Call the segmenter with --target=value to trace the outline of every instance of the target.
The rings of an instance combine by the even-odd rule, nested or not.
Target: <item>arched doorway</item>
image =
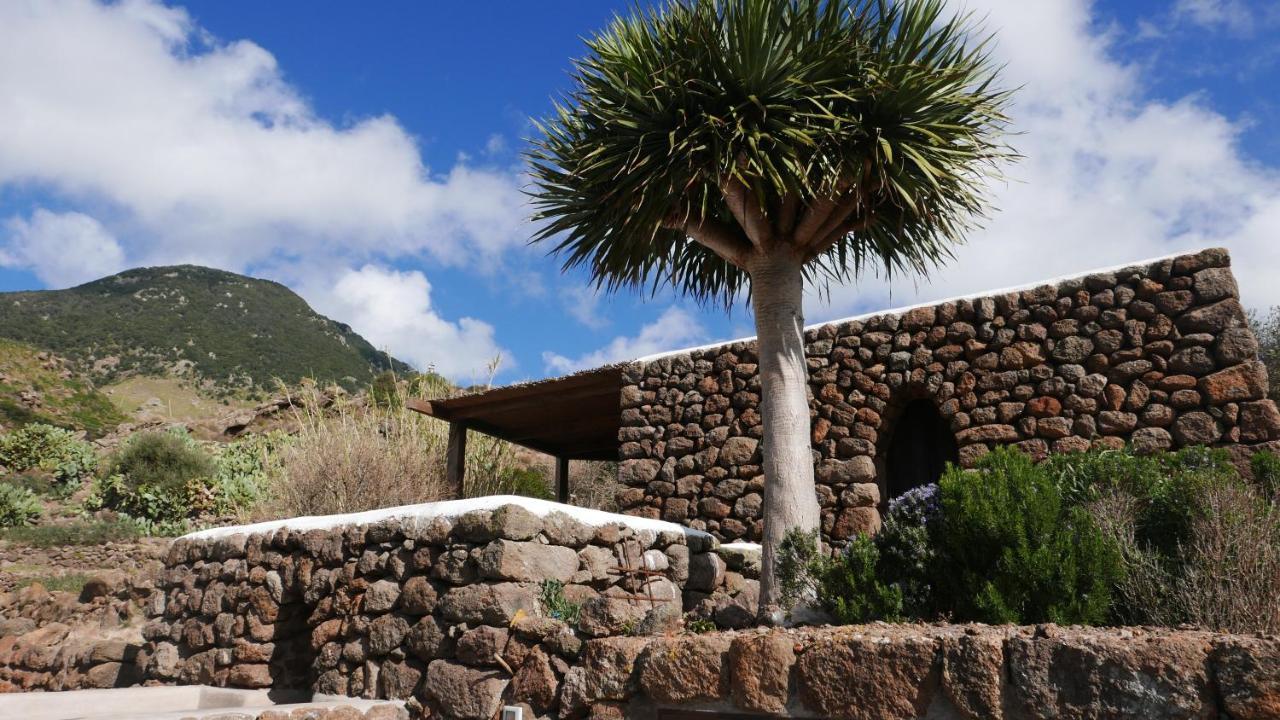
[[[958,450],[955,438],[947,423],[938,412],[933,402],[927,399],[916,399],[906,404],[894,426],[886,459],[886,500],[894,498],[913,488],[938,481],[948,462],[958,462]]]

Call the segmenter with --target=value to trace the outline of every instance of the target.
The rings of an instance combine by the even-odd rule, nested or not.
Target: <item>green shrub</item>
[[[570,602],[564,595],[564,583],[558,580],[548,579],[541,583],[539,593],[539,599],[545,614],[549,617],[558,619],[572,626],[577,624],[581,609],[581,603]]]
[[[1263,495],[1275,502],[1280,502],[1280,457],[1268,452],[1258,452],[1252,456],[1250,464],[1256,482],[1259,486]]]
[[[509,467],[496,475],[485,494],[504,494],[517,495],[547,500],[555,500],[556,496],[550,487],[544,474],[536,468]]]
[[[91,445],[69,430],[41,423],[31,423],[0,437],[0,463],[11,472],[21,473],[31,470],[39,470],[49,473],[60,483],[73,486],[92,474],[97,466],[97,457]]]
[[[798,528],[791,528],[785,534],[779,546],[775,571],[780,591],[780,601],[785,611],[790,612],[799,602],[811,600],[816,596],[818,579],[817,574],[821,568],[817,531],[807,532]]]
[[[936,538],[942,523],[940,488],[935,483],[915,488],[890,501],[882,529],[873,539],[879,552],[878,573],[881,580],[898,588],[902,595],[903,615],[914,618],[929,618],[936,614],[933,586],[936,569]]]
[[[873,539],[860,535],[853,538],[842,553],[831,559],[819,558],[815,563],[813,573],[817,580],[817,596],[824,609],[828,611],[839,624],[863,623],[875,620],[897,621],[903,617],[903,596],[900,587],[882,582],[878,574],[880,555]]]
[[[42,507],[38,498],[31,490],[0,482],[0,527],[12,527],[28,525],[42,514]]]
[[[1121,575],[1120,557],[1113,541],[1103,535],[1090,516],[1080,508],[1068,504],[1047,467],[1034,465],[1028,456],[1013,448],[999,448],[981,459],[975,472],[949,468],[940,481],[943,520],[938,537],[938,606],[950,609],[957,619],[996,623],[1026,623],[1043,622],[1101,624],[1109,618],[1112,587]]]
[[[212,511],[220,515],[244,513],[268,498],[272,483],[280,476],[283,464],[282,450],[290,443],[291,437],[284,432],[275,431],[265,434],[251,435],[224,446],[217,457],[217,468],[212,481]]]
[[[162,523],[179,522],[198,515],[210,504],[212,493],[210,483],[216,469],[213,459],[187,436],[173,433],[148,432],[133,436],[112,459],[106,475],[97,482],[87,506],[107,508],[141,520]]]
[[[5,530],[0,537],[14,544],[40,548],[99,545],[109,542],[118,542],[134,540],[146,533],[141,523],[124,518],[110,520],[83,520],[62,524],[49,524],[26,527],[15,527]]]
[[[1191,525],[1206,514],[1205,493],[1209,488],[1237,482],[1238,476],[1225,451],[1200,447],[1189,447],[1176,452],[1137,456],[1127,450],[1108,450],[1053,456],[1043,466],[1059,485],[1065,500],[1072,504],[1090,503],[1118,492],[1131,496],[1138,501],[1135,531],[1140,544],[1153,546],[1163,553],[1172,554],[1189,540]]]

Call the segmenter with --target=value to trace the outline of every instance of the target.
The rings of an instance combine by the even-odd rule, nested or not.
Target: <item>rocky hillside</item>
[[[58,355],[17,342],[0,339],[0,430],[32,422],[41,422],[59,426],[86,430],[92,436],[101,435],[125,419],[108,398],[91,383],[70,367],[70,363]]]
[[[278,283],[194,265],[134,269],[65,290],[0,293],[0,338],[14,339],[67,357],[78,370],[103,383],[129,375],[174,374],[191,378],[212,389],[227,391],[271,387],[276,379],[292,384],[305,377],[365,386],[378,372],[389,369],[404,370],[408,367],[380,352],[348,326],[317,314],[300,296]]]

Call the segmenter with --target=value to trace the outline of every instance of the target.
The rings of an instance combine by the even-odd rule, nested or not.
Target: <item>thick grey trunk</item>
[[[801,262],[784,250],[753,259],[748,268],[752,282],[752,298],[758,337],[763,429],[763,466],[765,477],[764,492],[760,616],[762,620],[777,623],[781,618],[776,561],[780,542],[790,529],[814,531],[820,527],[820,512],[816,497],[811,441],[811,426],[807,393],[808,377],[803,338],[803,275]]]

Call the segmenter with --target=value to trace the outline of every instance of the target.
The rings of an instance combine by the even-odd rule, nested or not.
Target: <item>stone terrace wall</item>
[[[895,422],[908,401],[930,398],[956,435],[961,465],[970,465],[997,444],[1012,444],[1040,459],[1050,452],[1080,451],[1092,446],[1121,447],[1128,442],[1141,452],[1195,445],[1274,448],[1280,435],[1280,413],[1266,395],[1267,375],[1240,303],[1226,250],[1212,250],[1013,292],[828,324],[805,331],[811,385],[812,439],[824,536],[837,544],[857,532],[874,532],[881,524],[877,508],[885,499],[885,458]],[[722,540],[757,539],[761,536],[760,400],[755,341],[722,345],[633,364],[625,369],[621,404],[620,503],[625,513],[671,521],[711,532]]]
[[[819,629],[756,631],[661,638],[611,638],[587,642],[581,666],[571,670],[565,685],[562,717],[649,718],[657,707],[854,720],[906,720],[926,717],[941,720],[1048,720],[1052,718],[1151,718],[1260,720],[1280,717],[1280,639],[1132,628],[1108,629],[1096,628],[878,625]]]
[[[498,498],[543,510],[544,517],[514,503],[452,517],[407,516],[307,530],[249,526],[179,539],[172,546],[159,587],[164,594],[163,613],[143,629],[148,642],[139,659],[151,682],[308,689],[321,693],[383,698],[403,698],[457,720],[491,720],[500,701],[526,703],[536,715],[553,714],[560,702],[560,684],[587,638],[656,632],[678,627],[685,608],[739,627],[753,620],[758,586],[749,557],[741,553],[716,554],[712,536],[672,525],[601,513],[544,512],[555,503]],[[539,599],[543,580],[561,581],[565,600],[580,604],[580,616],[573,625],[555,618]]]

